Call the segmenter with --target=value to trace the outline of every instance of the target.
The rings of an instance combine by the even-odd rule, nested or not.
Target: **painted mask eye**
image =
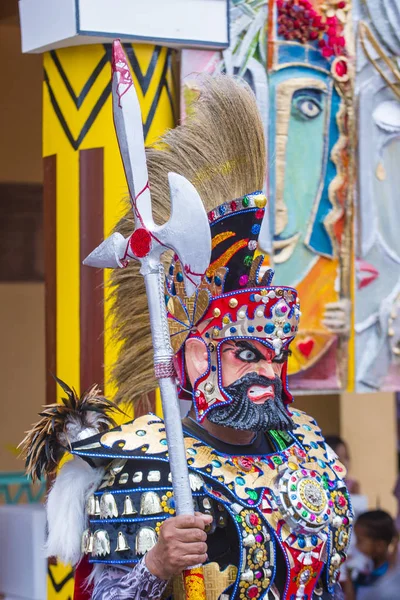
[[[252,351],[248,349],[244,349],[244,350],[239,351],[236,355],[239,359],[245,362],[252,362],[256,360],[257,359],[256,354]]]

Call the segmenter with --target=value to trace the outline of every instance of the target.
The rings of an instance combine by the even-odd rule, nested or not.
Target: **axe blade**
[[[168,173],[171,201],[171,215],[169,221],[155,230],[155,234],[162,244],[168,248],[173,249],[178,256],[182,267],[186,295],[189,297],[194,293],[210,263],[211,251],[211,233],[208,218],[202,201],[195,187],[184,177],[175,173]]]
[[[83,262],[83,265],[98,268],[110,268],[125,267],[127,260],[127,253],[129,241],[129,238],[125,239],[120,233],[116,232],[107,238],[86,257]]]
[[[136,227],[144,227],[152,230],[154,224],[152,216],[150,191],[148,185],[148,174],[145,151],[141,109],[134,85],[127,58],[119,40],[114,40],[112,50],[112,82],[113,116],[119,146],[131,199]]]

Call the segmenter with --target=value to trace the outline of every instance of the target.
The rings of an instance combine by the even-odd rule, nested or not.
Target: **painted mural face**
[[[349,132],[352,126],[348,112],[351,101],[350,63],[345,27],[351,6],[349,0],[267,0],[263,1],[247,0],[231,3],[231,47],[223,53],[223,59],[218,61],[212,53],[205,53],[201,64],[198,53],[190,50],[183,58],[183,74],[205,69],[212,72],[220,70],[243,77],[254,90],[264,122],[268,148],[268,172],[266,185],[270,214],[270,247],[264,248],[275,271],[278,284],[298,287],[303,299],[302,323],[296,341],[292,346],[292,356],[289,366],[290,383],[293,389],[336,390],[346,385],[346,374],[339,363],[346,364],[347,337],[350,329],[350,245],[351,217],[348,209],[352,184],[349,169]]]
[[[270,162],[270,198],[274,206],[273,260],[278,282],[289,281],[295,283],[302,281],[320,255],[333,257],[334,242],[322,219],[334,210],[328,198],[327,188],[335,173],[335,168],[329,157],[329,151],[338,138],[335,120],[340,103],[330,77],[309,67],[296,68],[288,67],[271,74],[270,89],[271,110],[276,116],[276,120],[270,120],[269,155],[276,158]]]
[[[267,186],[272,210],[272,259],[278,283],[285,281],[302,289],[304,305],[302,329],[293,350],[293,359],[289,372],[294,388],[337,389],[345,385],[346,374],[340,373],[340,363],[346,361],[343,342],[349,329],[349,273],[343,267],[350,259],[350,247],[342,243],[340,231],[349,230],[350,224],[346,211],[350,185],[347,167],[349,153],[344,132],[348,127],[346,98],[350,79],[345,27],[349,2],[324,2],[303,0],[277,0],[269,3],[267,74],[269,100],[268,133],[269,169]]]
[[[360,49],[357,59],[357,72],[356,89],[359,107],[359,163],[360,219],[357,268],[356,323],[357,389],[361,391],[398,390],[400,386],[400,244],[397,225],[398,202],[400,151],[400,78],[395,60],[400,56],[399,18],[396,25],[396,14],[388,18],[389,3],[383,0],[373,4],[369,2],[364,5],[357,3],[358,37]]]

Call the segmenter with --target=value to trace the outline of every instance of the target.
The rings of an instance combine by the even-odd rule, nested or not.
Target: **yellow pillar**
[[[105,388],[105,394],[112,398],[113,388],[108,375],[109,368],[116,356],[116,348],[110,343],[109,306],[104,300],[103,283],[107,284],[107,275],[81,266],[82,258],[107,236],[122,213],[122,199],[128,193],[112,121],[110,45],[92,45],[54,50],[44,55],[43,112],[44,199],[45,205],[46,281],[46,318],[47,372],[52,372],[82,393],[89,384],[98,383]],[[167,128],[174,125],[173,99],[174,95],[171,66],[172,50],[154,46],[125,44],[142,109],[146,144],[150,144]],[[66,600],[73,597],[73,579],[71,567],[49,565],[48,599]],[[47,402],[53,402],[58,392],[50,375],[47,382]]]

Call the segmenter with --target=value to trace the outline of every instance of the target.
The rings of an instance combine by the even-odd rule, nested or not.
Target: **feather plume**
[[[174,172],[183,175],[196,187],[207,211],[225,202],[263,188],[266,174],[266,157],[264,129],[254,94],[244,82],[222,75],[214,77],[202,75],[196,81],[197,97],[184,124],[170,130],[152,147],[146,149],[146,154],[154,220],[161,225],[168,220],[170,212],[170,196],[167,173]],[[139,271],[140,265],[133,260],[125,269],[115,269],[111,275],[112,331],[116,345],[120,350],[113,374],[117,389],[116,402],[135,402],[156,388],[148,309],[143,278]],[[134,231],[134,221],[130,205],[127,201],[125,215],[114,228],[126,237]]]
[[[81,557],[81,538],[84,531],[88,526],[88,517],[85,510],[86,503],[90,495],[98,488],[104,474],[104,468],[93,468],[84,460],[80,457],[75,457],[63,465],[57,475],[48,495],[46,506],[48,533],[46,545],[46,553],[48,557],[55,556],[64,563],[74,565],[78,563]]]
[[[55,378],[66,394],[60,402],[44,406],[43,411],[38,415],[42,418],[26,433],[25,439],[20,443],[21,454],[26,460],[25,466],[27,474],[35,481],[45,475],[54,473],[60,460],[65,452],[69,450],[74,442],[105,430],[116,425],[115,420],[107,413],[114,410],[124,412],[112,402],[103,397],[98,386],[94,385],[79,397],[76,391],[59,379]]]

